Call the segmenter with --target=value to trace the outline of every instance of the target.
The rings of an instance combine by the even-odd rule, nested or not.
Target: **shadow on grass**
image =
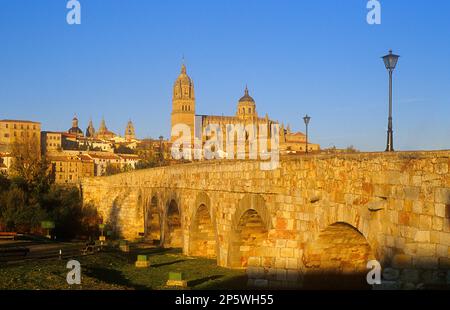
[[[140,290],[147,290],[151,289],[151,287],[135,284],[131,282],[123,276],[123,273],[117,270],[110,269],[98,267],[91,267],[86,269],[85,274],[90,277],[98,279],[100,281],[110,284],[114,284],[128,287],[133,289]]]
[[[303,289],[306,290],[369,290],[373,288],[367,283],[366,276],[364,273],[358,274],[351,274],[345,275],[337,273],[323,273],[321,274],[307,274],[304,276]]]
[[[212,290],[248,290],[247,283],[248,279],[247,275],[243,274],[244,275],[240,275],[231,277],[224,279],[219,282],[211,281],[216,279],[209,279],[200,283],[200,282],[195,285],[199,285],[201,286],[197,289]],[[207,282],[211,280],[210,284]],[[217,278],[219,278],[224,276],[220,276]],[[194,289],[196,289],[195,286]],[[199,279],[202,280],[204,279]],[[196,281],[198,280],[193,280]]]
[[[159,248],[141,249],[137,248],[133,250],[133,254],[151,255],[168,254],[181,254],[181,251],[177,249],[166,248],[158,247]]]
[[[177,260],[169,262],[156,264],[154,264],[151,266],[155,268],[159,267],[171,265],[187,261],[183,259],[179,259],[181,260]]]
[[[215,275],[211,276],[199,279],[193,280],[188,281],[188,285],[189,287],[193,287],[209,281],[215,280],[223,277],[223,275]]]

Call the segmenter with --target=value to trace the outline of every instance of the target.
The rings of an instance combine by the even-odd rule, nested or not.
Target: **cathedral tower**
[[[245,89],[244,96],[240,98],[239,102],[238,103],[236,116],[241,119],[246,121],[249,120],[253,121],[257,119],[258,118],[256,110],[256,105],[254,100],[249,94],[248,88],[246,87]]]
[[[181,72],[174,84],[173,91],[172,107],[171,120],[172,128],[177,124],[184,124],[190,127],[191,133],[191,140],[193,144],[194,131],[195,127],[195,101],[194,86],[193,82],[186,72],[186,67],[183,63],[181,70]],[[171,136],[171,140],[172,142],[179,138],[177,136]]]
[[[86,137],[93,138],[95,135],[95,129],[93,125],[92,118],[89,122],[89,124],[86,130]]]
[[[136,138],[135,133],[135,129],[133,124],[131,120],[129,120],[129,121],[126,128],[125,133],[125,139],[129,141],[134,140]]]

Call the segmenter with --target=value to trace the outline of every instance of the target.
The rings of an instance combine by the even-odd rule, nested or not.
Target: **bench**
[[[15,238],[17,235],[17,233],[13,232],[0,232],[0,239],[9,240],[15,240]]]

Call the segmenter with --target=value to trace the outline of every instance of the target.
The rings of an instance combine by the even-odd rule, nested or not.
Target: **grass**
[[[119,290],[152,289],[158,290],[167,289],[173,289],[165,286],[170,272],[182,272],[184,280],[188,281],[189,289],[245,289],[246,283],[246,276],[244,271],[234,270],[218,267],[215,260],[199,258],[184,257],[179,250],[173,249],[147,248],[149,249],[136,249],[129,253],[123,253],[116,250],[108,250],[92,255],[74,258],[80,262],[82,276],[81,285],[68,285],[66,281],[67,272],[66,265],[69,259],[61,260],[41,260],[31,261],[9,265],[0,265],[0,289],[5,290],[10,289],[70,290],[74,289],[81,290]],[[137,255],[147,255],[151,265],[149,268],[137,268],[133,265],[137,259]]]

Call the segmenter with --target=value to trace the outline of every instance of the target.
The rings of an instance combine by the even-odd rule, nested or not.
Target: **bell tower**
[[[171,129],[177,124],[184,124],[190,127],[191,133],[191,140],[193,145],[195,122],[195,100],[194,85],[192,80],[187,74],[186,70],[186,66],[183,64],[181,68],[181,72],[175,82],[173,88],[172,108],[171,119]],[[178,136],[171,136],[171,140],[172,142],[179,138]]]

